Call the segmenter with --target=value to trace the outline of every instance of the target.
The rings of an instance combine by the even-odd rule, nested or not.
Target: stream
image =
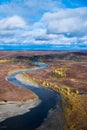
[[[49,66],[43,63],[37,62],[34,63],[37,65],[38,65],[40,66],[29,70],[28,70],[16,72],[12,74],[7,76],[7,80],[11,83],[17,86],[18,86],[28,89],[32,91],[36,94],[37,94],[41,102],[36,106],[33,108],[28,112],[24,113],[24,114],[11,117],[10,117],[7,119],[1,122],[0,123],[0,130],[35,130],[37,128],[43,123],[44,119],[46,119],[48,114],[49,114],[49,111],[56,109],[56,107],[60,102],[61,101],[60,94],[59,94],[52,90],[51,89],[42,87],[43,86],[36,87],[33,85],[28,85],[24,84],[15,78],[17,76],[15,75],[22,74],[24,72],[28,72],[39,71],[41,69],[48,68]]]

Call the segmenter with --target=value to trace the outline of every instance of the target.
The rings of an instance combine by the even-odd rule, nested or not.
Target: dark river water
[[[36,87],[23,84],[16,79],[15,76],[18,74],[20,74],[24,71],[19,71],[21,72],[15,72],[15,73],[10,75],[7,77],[8,81],[15,85],[20,86],[24,88],[26,88],[30,90],[31,90],[38,95],[40,100],[41,100],[41,103],[37,106],[31,109],[30,112],[28,112],[22,115],[20,115],[13,117],[9,118],[5,120],[0,123],[0,130],[34,130],[39,127],[46,117],[47,117],[49,110],[51,110],[55,109],[57,104],[59,104],[60,100],[60,95],[54,91],[50,89],[46,88],[40,86],[40,88],[36,88]],[[34,63],[37,64],[41,67],[39,67],[26,71],[28,72],[35,71],[39,71],[39,69],[41,69],[48,68],[49,66],[43,63],[42,63],[36,62],[38,63]]]

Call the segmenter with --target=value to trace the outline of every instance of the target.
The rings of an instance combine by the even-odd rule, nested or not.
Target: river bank
[[[21,115],[25,113],[30,111],[30,109],[35,107],[40,104],[41,100],[39,98],[35,93],[34,96],[35,94],[35,98],[28,99],[28,97],[25,101],[21,100],[17,101],[12,100],[14,101],[0,101],[0,122],[8,118],[15,116]],[[30,86],[39,87],[39,85],[28,80],[24,79],[22,74],[18,74],[14,77],[23,84]],[[20,71],[30,71],[27,69],[23,70]],[[6,79],[8,82],[7,76]],[[31,90],[27,90],[25,91],[29,91]],[[15,73],[18,71],[14,72]],[[31,92],[33,93],[32,90]],[[30,70],[32,70],[31,68]]]
[[[85,67],[83,63],[72,61],[67,61],[63,60],[59,61],[55,60],[56,62],[49,61],[47,64],[49,64],[50,67],[48,69],[40,70],[39,72],[33,73],[26,73],[28,79],[31,79],[35,81],[40,85],[47,88],[50,88],[55,91],[60,93],[62,102],[62,106],[64,115],[63,115],[65,119],[65,128],[66,126],[65,130],[81,130],[87,130],[87,122],[86,124],[87,116],[87,94],[84,92],[87,92],[87,67]],[[56,122],[56,115],[60,115],[54,113],[54,121],[53,119],[53,115],[49,124],[49,117],[48,120],[44,122],[44,123],[40,129],[38,130],[45,130],[43,129],[49,130],[53,129],[53,127],[49,125],[53,122]],[[54,129],[56,125],[56,123],[53,123],[54,124],[55,124]],[[60,130],[60,127],[59,129],[57,126],[58,130]],[[58,120],[57,124],[59,122]],[[64,130],[65,129],[61,129],[62,130]]]
[[[26,102],[22,103],[24,102],[9,102],[0,104],[0,122],[7,119],[8,118],[15,116],[21,115],[25,113],[30,111],[30,109],[36,107],[40,102],[39,98],[38,100],[30,100]]]
[[[33,81],[31,81],[28,79],[24,78],[23,74],[18,74],[14,77],[23,84],[33,86],[39,88],[41,86],[39,85]]]
[[[38,98],[38,96],[34,93],[28,89],[28,90],[25,88],[21,88],[21,86],[18,87],[18,86],[7,81],[7,75],[10,75],[19,71],[26,71],[28,68],[28,70],[34,68],[35,68],[35,64],[34,66],[33,63],[32,63],[27,59],[23,59],[23,60],[15,58],[10,58],[10,60],[3,59],[2,61],[4,62],[0,62],[0,103],[15,102],[25,102],[30,100],[34,100]]]
[[[29,107],[29,101],[28,103],[16,104],[8,104],[6,111],[8,112],[4,113],[3,112],[5,109],[2,111],[2,117],[0,125],[0,130],[3,130],[4,128],[4,126],[6,126],[6,130],[18,129],[25,130],[34,130],[39,127],[44,120],[45,119],[46,119],[50,110],[52,110],[52,111],[57,108],[56,107],[57,103],[60,109],[60,95],[56,93],[50,89],[41,87],[36,84],[31,82],[32,81],[26,81],[25,77],[23,80],[23,75],[22,75],[24,71],[21,71],[13,73],[9,75],[8,74],[7,81],[8,81],[12,84],[20,87],[25,89],[25,88],[29,90],[30,91],[32,91],[39,97],[37,102],[31,102]],[[28,71],[28,72],[37,71],[41,69],[43,69],[48,66],[46,65],[41,63],[37,64],[41,67],[38,67]],[[13,110],[12,110],[12,114],[10,114],[10,117],[8,117],[10,112],[9,111],[10,109],[13,109],[14,107],[15,111]],[[3,110],[3,106],[2,104],[2,108]],[[13,124],[17,123],[16,124],[16,125]],[[14,112],[14,116],[13,114]],[[12,105],[14,106],[11,106]],[[4,115],[6,116],[3,116]]]

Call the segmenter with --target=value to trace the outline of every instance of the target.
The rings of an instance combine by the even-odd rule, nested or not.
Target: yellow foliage
[[[76,94],[79,94],[79,92],[80,91],[76,90]]]
[[[66,68],[61,68],[63,67],[56,69],[53,71],[54,74],[60,77],[66,77]]]
[[[0,63],[8,62],[12,60],[0,60]]]

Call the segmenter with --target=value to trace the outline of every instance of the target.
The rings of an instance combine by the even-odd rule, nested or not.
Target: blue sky
[[[82,49],[87,49],[87,1],[85,0],[0,0],[0,50],[4,50],[5,49],[9,50],[16,49],[18,50],[21,49],[39,50],[64,50],[69,49],[67,50],[73,49],[77,49],[75,50]]]

